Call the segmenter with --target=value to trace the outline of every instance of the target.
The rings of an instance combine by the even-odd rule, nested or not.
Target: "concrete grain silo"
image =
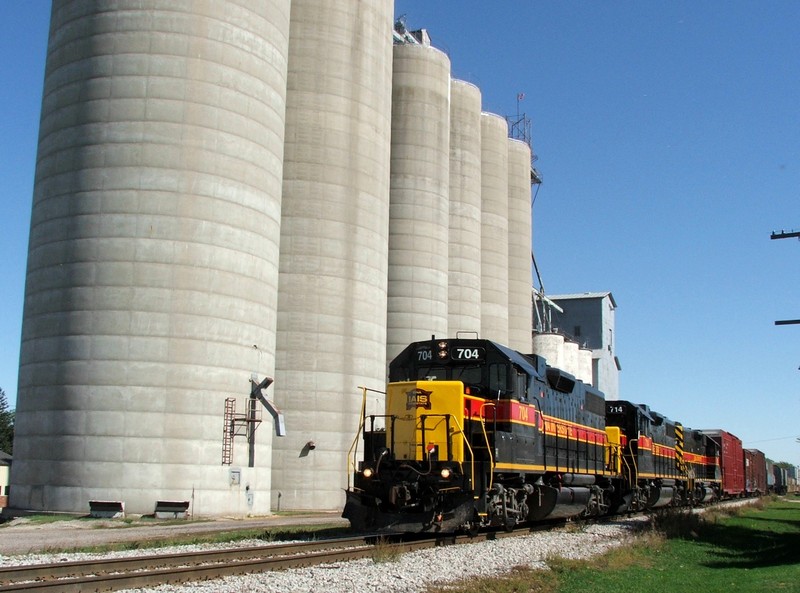
[[[387,359],[391,359],[412,341],[426,339],[433,335],[444,337],[447,333],[449,193],[450,83],[450,61],[444,53],[427,45],[409,43],[394,46],[392,98],[391,175]]]
[[[588,384],[592,384],[592,351],[586,348],[580,348],[578,354],[578,378]]]
[[[533,353],[543,357],[547,360],[548,365],[566,370],[565,362],[564,347],[565,342],[563,335],[552,333],[536,333],[533,337]]]
[[[292,0],[288,78],[275,393],[276,403],[285,415],[287,437],[274,440],[273,509],[341,509],[344,503],[343,490],[347,483],[346,456],[358,427],[361,398],[358,385],[382,390],[385,385],[385,364],[389,196],[389,155],[391,122],[392,2]]]
[[[481,337],[507,344],[509,337],[509,307],[508,290],[509,286],[508,217],[508,127],[505,119],[498,114],[481,113],[481,152],[482,156],[481,179],[482,197],[481,264]]]
[[[458,80],[451,80],[450,113],[449,258],[448,322],[450,336],[459,331],[480,332],[481,306],[481,152],[480,148],[481,116],[481,94],[479,89],[470,83]]]
[[[532,344],[532,317],[531,296],[532,282],[531,259],[532,236],[531,225],[531,150],[527,143],[514,139],[508,139],[508,307],[509,347],[522,352],[531,352]]]
[[[257,467],[247,467],[247,447],[237,441],[232,451],[234,467],[221,464],[226,397],[248,398],[251,371],[262,377],[273,370],[289,10],[289,0],[259,2],[167,3],[151,0],[53,1],[29,247],[10,505],[15,508],[86,512],[91,499],[122,501],[130,513],[152,513],[156,500],[186,500],[194,514],[268,512],[272,426],[260,429],[254,451]]]
[[[578,359],[579,347],[576,342],[569,340],[565,340],[563,349],[564,359],[563,365],[561,368],[576,377],[579,377],[579,364]]]

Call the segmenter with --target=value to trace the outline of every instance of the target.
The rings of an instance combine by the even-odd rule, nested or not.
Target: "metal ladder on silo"
[[[235,398],[226,398],[225,402],[224,415],[222,458],[222,465],[229,465],[232,463],[233,441],[233,425],[235,413]]]

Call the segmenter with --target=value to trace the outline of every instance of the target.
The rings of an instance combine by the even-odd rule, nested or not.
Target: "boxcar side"
[[[744,456],[741,439],[732,434],[720,429],[702,430],[720,446],[720,462],[722,474],[722,491],[723,497],[739,497],[745,494]]]
[[[744,449],[745,492],[749,496],[759,496],[767,493],[767,472],[766,459],[764,453],[756,449]]]

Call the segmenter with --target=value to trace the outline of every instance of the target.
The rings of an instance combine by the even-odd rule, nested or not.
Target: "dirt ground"
[[[60,550],[67,550],[83,547],[135,541],[170,539],[185,535],[196,535],[216,532],[259,528],[270,529],[284,526],[307,525],[348,525],[347,521],[341,518],[339,513],[318,513],[299,516],[275,515],[261,518],[196,520],[160,522],[155,520],[136,520],[72,519],[43,523],[27,518],[18,518],[0,525],[0,555],[13,555]]]

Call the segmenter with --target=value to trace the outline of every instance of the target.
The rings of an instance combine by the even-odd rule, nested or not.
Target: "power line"
[[[793,436],[788,436],[768,439],[753,441],[749,441],[745,444],[749,445],[754,444],[784,440],[793,439],[800,440],[800,436],[791,435]]]

